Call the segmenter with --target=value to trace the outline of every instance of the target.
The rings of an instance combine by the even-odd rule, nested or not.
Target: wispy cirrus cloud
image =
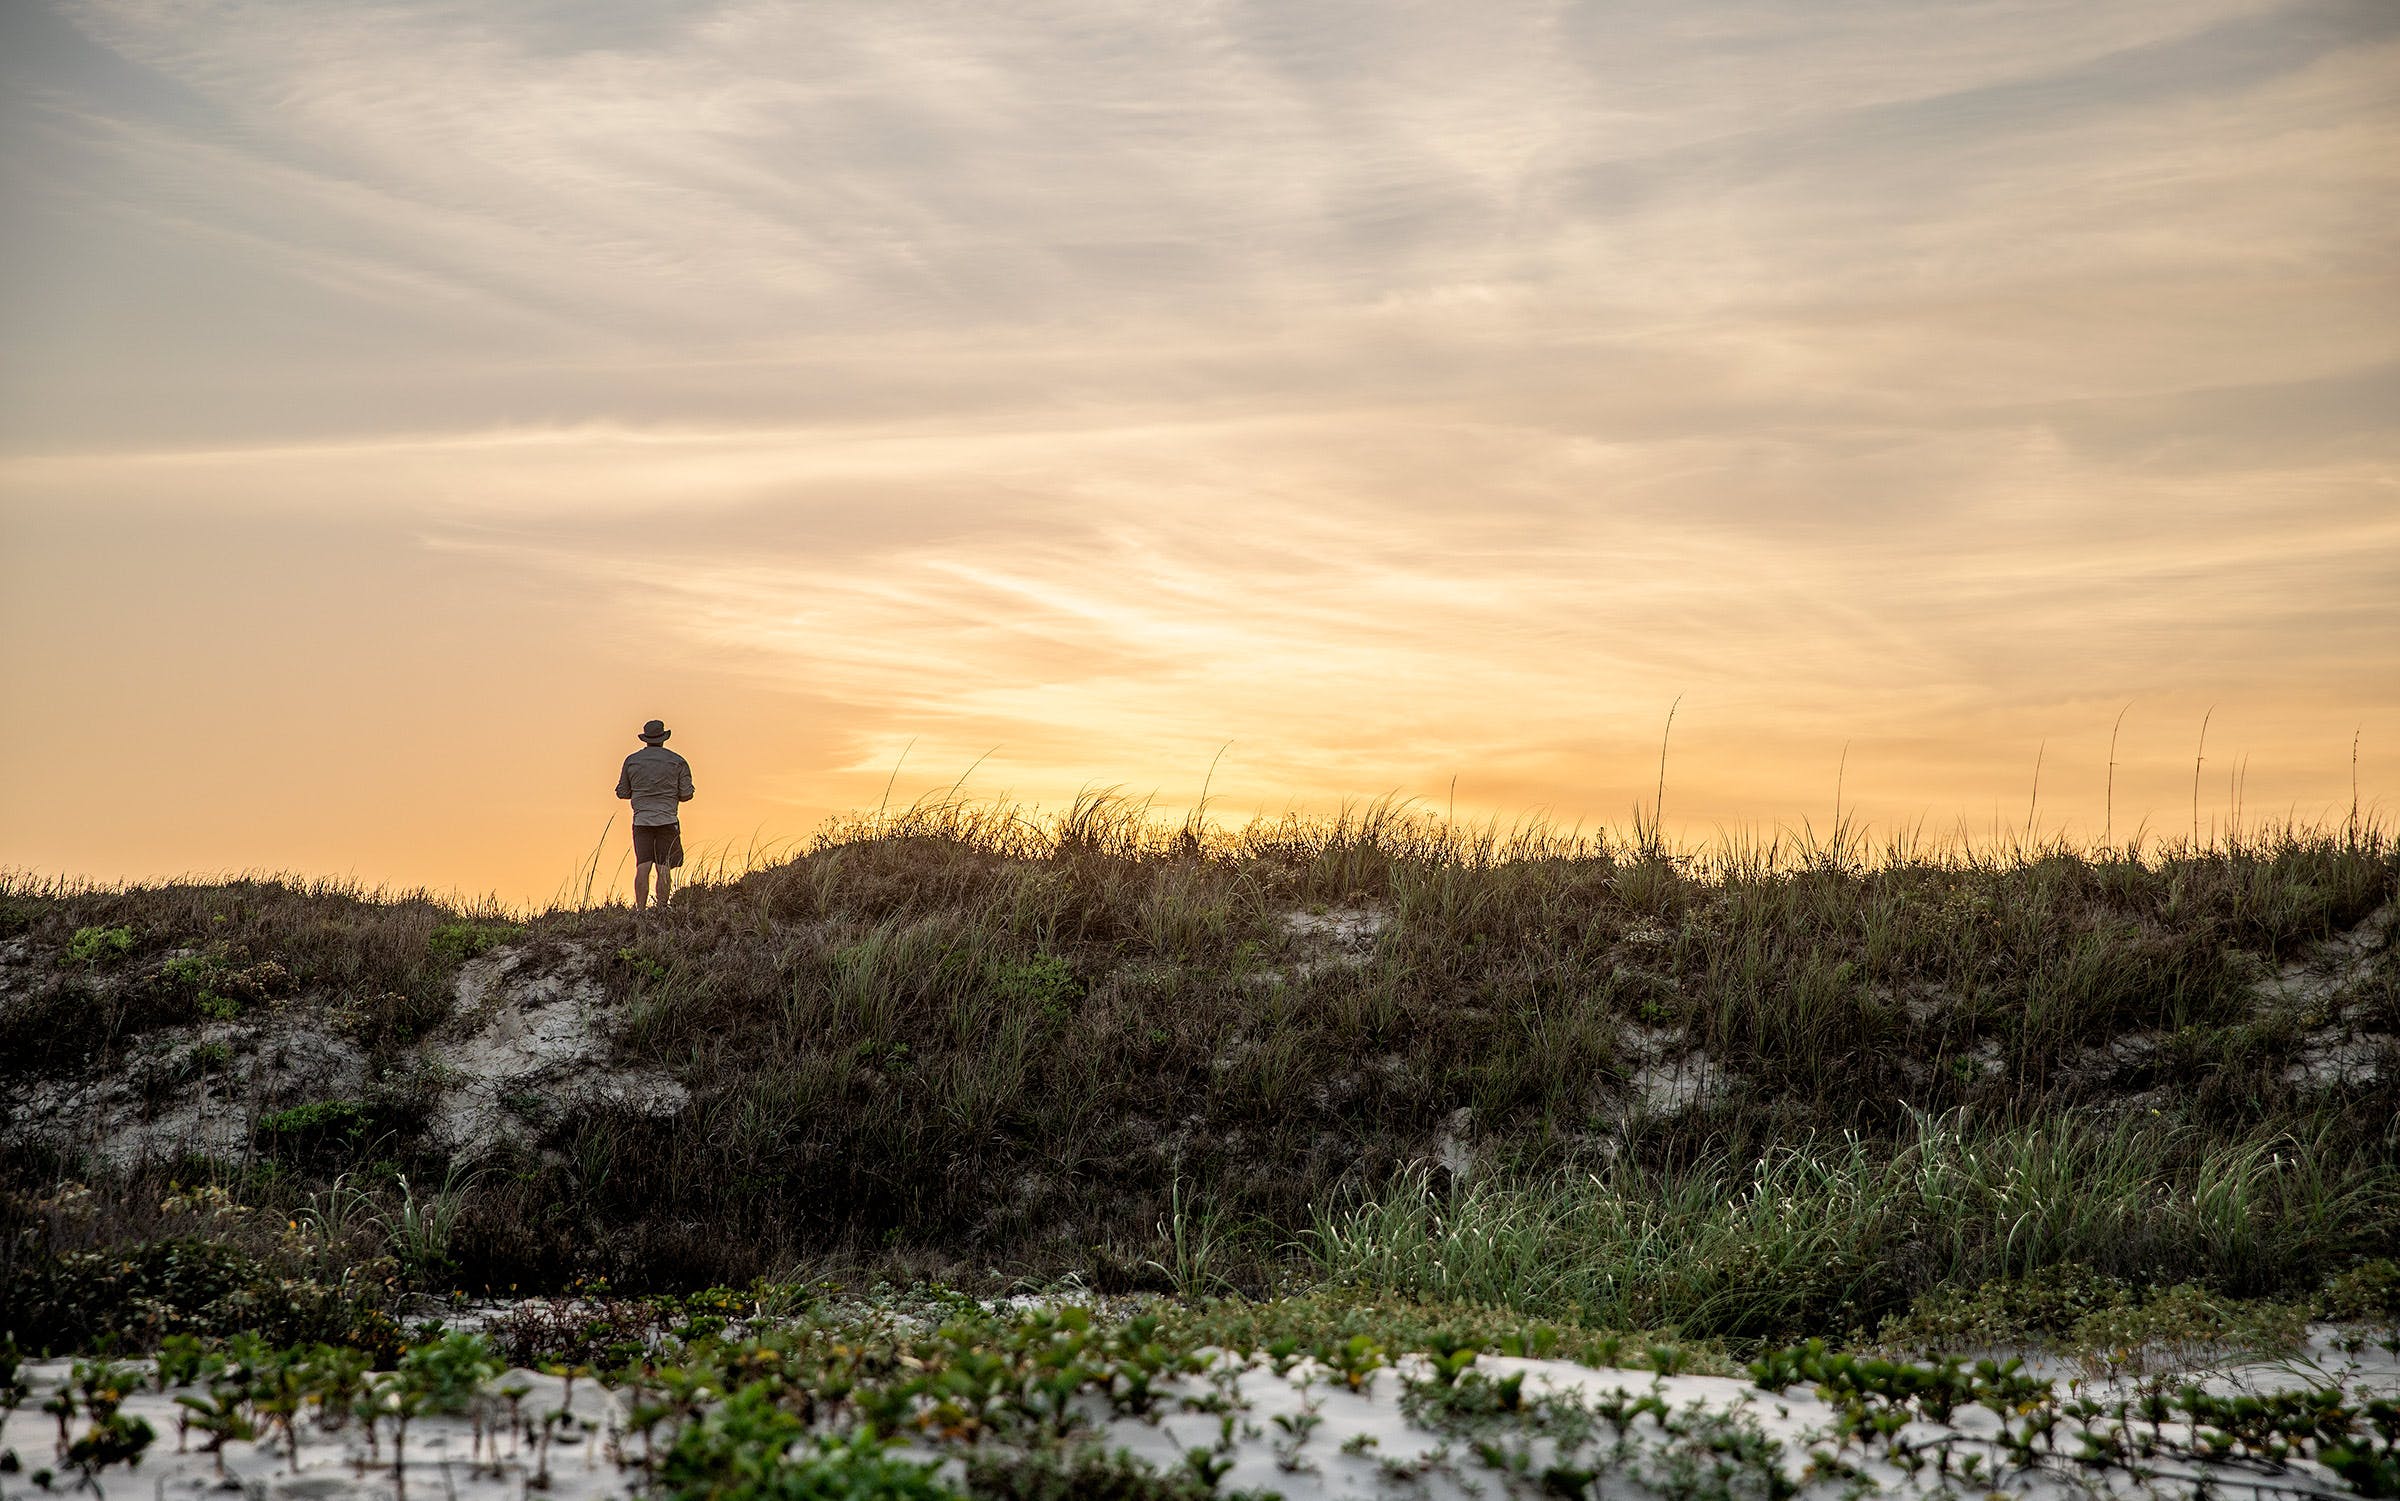
[[[953,766],[998,743],[997,775],[1045,796],[1089,777],[1159,781],[1235,737],[1247,793],[1268,801],[1481,779],[1488,803],[1619,810],[1669,700],[1688,698],[1690,804],[1701,816],[1773,816],[1851,739],[1902,811],[1973,804],[2035,744],[2143,694],[2177,716],[2223,700],[2232,733],[2297,767],[2344,723],[2400,728],[2395,512],[2400,376],[2400,17],[2350,0],[1666,5],[1047,7],[273,5],[66,0],[13,10],[0,164],[12,275],[0,290],[0,523],[21,541],[17,612],[72,609],[130,526],[192,539],[135,613],[210,619],[210,578],[288,545],[291,570],[339,573],[384,548],[504,655],[538,639],[577,682],[709,680],[723,720],[778,693],[806,695],[809,762],[755,770],[744,807],[829,807],[909,740]],[[224,693],[277,723],[323,683],[263,627],[226,624]],[[64,638],[38,692],[70,714],[105,655]],[[569,735],[565,709],[497,708],[520,740]],[[357,738],[384,735],[403,705],[359,702]]]

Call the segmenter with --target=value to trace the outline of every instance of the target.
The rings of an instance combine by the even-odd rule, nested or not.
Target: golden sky
[[[2388,0],[1963,0],[947,5],[12,0],[0,8],[0,682],[0,866],[99,877],[284,869],[527,899],[551,895],[620,811],[609,790],[640,721],[663,716],[696,769],[693,843],[791,840],[832,810],[948,786],[1056,803],[1094,784],[1188,805],[1222,745],[1213,805],[1228,820],[1397,792],[1469,815],[1617,823],[1652,790],[1661,724],[1678,698],[1666,815],[1685,836],[1828,820],[1834,799],[1879,825],[2021,829],[2056,831],[2096,835],[2117,714],[2116,831],[2186,832],[2203,714],[2202,818],[2346,815],[2354,734],[2369,804],[2400,783],[2400,17]]]

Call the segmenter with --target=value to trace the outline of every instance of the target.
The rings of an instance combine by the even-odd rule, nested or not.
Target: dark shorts
[[[671,869],[680,868],[684,861],[679,823],[656,826],[635,825],[632,830],[634,853],[637,863],[662,864]]]

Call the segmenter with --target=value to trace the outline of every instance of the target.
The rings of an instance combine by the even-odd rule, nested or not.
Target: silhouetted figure
[[[671,732],[658,719],[647,722],[639,734],[645,748],[626,757],[615,794],[633,803],[634,904],[638,911],[648,906],[652,873],[656,870],[658,899],[663,905],[671,895],[672,871],[684,861],[679,822],[679,803],[693,799],[694,788],[688,761],[663,747]]]

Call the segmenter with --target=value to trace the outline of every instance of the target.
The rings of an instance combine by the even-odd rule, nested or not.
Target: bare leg
[[[653,862],[637,862],[634,878],[634,904],[636,911],[648,907],[650,885]],[[665,875],[662,869],[661,878],[663,900]]]
[[[660,905],[664,906],[668,901],[672,886],[671,867],[664,863],[658,863],[655,867],[657,886],[657,898]]]

